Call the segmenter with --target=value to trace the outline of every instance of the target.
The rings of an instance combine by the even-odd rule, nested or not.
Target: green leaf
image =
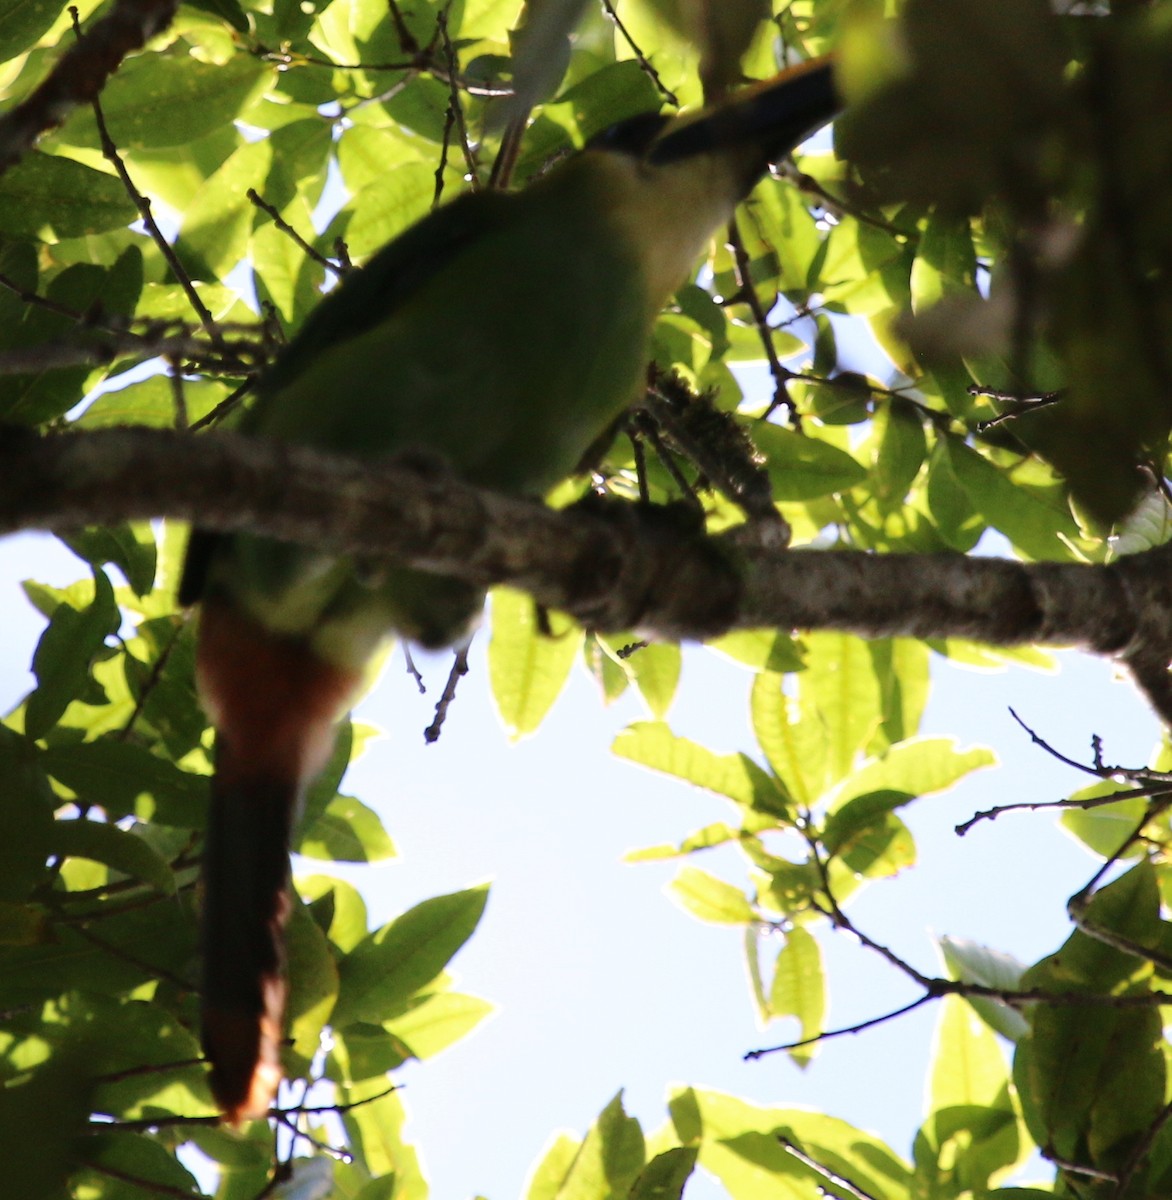
[[[81,1164],[71,1181],[75,1194],[100,1196],[108,1190],[105,1185],[111,1178],[138,1181],[137,1191],[144,1196],[163,1194],[199,1196],[194,1177],[163,1144],[145,1135],[119,1131],[88,1136],[79,1140],[75,1153]]]
[[[760,452],[765,455],[774,497],[777,501],[801,501],[848,490],[864,481],[868,475],[865,468],[846,452],[814,437],[802,435],[774,424],[759,422],[753,427],[753,440]]]
[[[1147,987],[1151,972],[1148,963],[1108,942],[1076,929],[1058,951],[1031,967],[1022,978],[1022,987],[1072,989],[1106,994],[1128,987]],[[1140,947],[1159,947],[1164,926],[1160,918],[1160,897],[1155,871],[1149,860],[1145,859],[1095,894],[1083,916],[1084,923],[1103,929]]]
[[[177,248],[181,262],[195,280],[216,282],[231,271],[245,256],[258,211],[248,199],[248,188],[263,192],[267,201],[280,208],[290,200],[292,191],[284,175],[274,163],[271,139],[244,144],[230,155],[188,200],[184,209],[183,224]]]
[[[629,1193],[628,1200],[681,1200],[687,1182],[694,1170],[698,1153],[695,1147],[673,1147],[655,1156],[638,1175]]]
[[[951,467],[974,507],[988,524],[999,530],[1023,553],[1036,560],[1063,558],[1067,556],[1059,535],[1076,538],[1078,533],[1064,495],[1058,488],[1046,496],[1016,485],[1007,474],[957,439],[948,439],[947,448]]]
[[[778,1132],[800,1146],[810,1158],[842,1177],[876,1200],[910,1200],[911,1171],[893,1150],[878,1139],[836,1118],[797,1109],[763,1108],[721,1093],[691,1088],[674,1093],[669,1106],[676,1133],[682,1143],[699,1143],[699,1165],[715,1175],[734,1200],[756,1200],[763,1196],[777,1196],[803,1200],[828,1181],[788,1153],[778,1139]]]
[[[352,258],[360,263],[426,214],[431,208],[435,193],[435,170],[433,165],[417,162],[408,162],[394,167],[358,191],[338,213],[322,235],[323,242],[328,246],[338,237],[342,237]]]
[[[936,210],[923,223],[910,281],[913,304],[916,309],[933,305],[950,296],[971,294],[977,265],[969,219]]]
[[[81,805],[101,807],[112,820],[132,815],[142,820],[180,827],[202,829],[206,824],[208,778],[182,771],[164,758],[133,742],[121,740],[115,736],[90,742],[72,742],[48,747],[40,758],[46,772],[70,790]]]
[[[830,811],[835,812],[856,798],[871,793],[885,792],[902,793],[908,799],[944,791],[975,770],[996,764],[996,755],[990,750],[980,746],[961,752],[956,749],[956,739],[950,737],[910,738],[894,746],[880,759],[869,761],[852,774],[843,784],[830,804]]]
[[[141,836],[112,824],[84,819],[56,820],[53,830],[53,851],[60,855],[86,858],[103,864],[117,872],[149,884],[163,895],[173,895],[176,889],[176,881],[169,865]]]
[[[686,837],[678,844],[666,844],[629,851],[624,855],[623,861],[632,863],[650,861],[655,861],[682,856],[740,839],[743,831],[721,821],[702,827]]]
[[[6,63],[35,44],[51,27],[61,13],[61,7],[57,0],[4,0],[0,5],[0,63]]]
[[[607,64],[567,90],[560,96],[557,104],[548,107],[554,114],[563,108],[570,113],[581,141],[585,142],[617,121],[657,108],[662,100],[651,81],[635,60],[629,59],[622,62]]]
[[[401,1016],[395,1017],[386,1023],[386,1028],[416,1059],[426,1059],[438,1053],[467,1035],[495,1010],[492,1004],[478,997],[450,992],[439,992],[428,996],[419,1004]]]
[[[363,1022],[351,1022],[344,1031],[332,1030],[332,1044],[326,1066],[327,1077],[347,1086],[364,1081],[383,1077],[400,1066],[412,1057],[410,1049],[384,1027]]]
[[[1129,1148],[1145,1133],[1164,1103],[1166,1067],[1162,1046],[1162,1023],[1157,1009],[1122,1009],[1104,1005],[1052,1005],[1040,1003],[1033,1009],[1030,1033],[1019,1041],[1013,1073],[1030,1133],[1038,1144],[1050,1146],[1058,1157],[1080,1162],[1089,1153],[1091,1166],[1116,1170],[1126,1161]],[[1076,929],[1061,949],[1026,972],[1022,987],[1106,995],[1143,994],[1150,989],[1151,968],[1145,961]],[[1146,859],[1093,896],[1083,920],[1140,945],[1154,944],[1161,934],[1160,901],[1154,870]]]
[[[557,1200],[617,1200],[629,1196],[630,1190],[645,1164],[645,1143],[638,1121],[626,1115],[622,1105],[622,1095],[620,1091],[601,1113],[586,1136],[557,1194]]]
[[[619,662],[609,648],[595,634],[588,634],[583,647],[583,659],[586,667],[599,684],[604,703],[609,704],[616,700],[626,691],[630,681],[625,665]]]
[[[402,1130],[406,1117],[401,1099],[397,1094],[391,1094],[351,1108],[341,1116],[350,1144],[373,1175],[393,1174],[395,1183],[394,1200],[427,1200],[428,1190],[416,1152],[403,1139]],[[385,1081],[381,1079],[350,1091],[350,1098],[363,1098],[385,1090]]]
[[[813,806],[827,784],[827,734],[822,715],[812,704],[803,706],[796,697],[784,690],[784,677],[763,670],[755,678],[751,694],[750,709],[754,734],[770,765],[783,783],[785,790],[798,805]]]
[[[305,900],[310,912],[334,945],[345,953],[353,949],[367,934],[367,910],[362,896],[352,884],[329,876],[321,875],[304,876],[299,873],[295,879],[297,891]]]
[[[1031,1148],[1023,1147],[1009,1090],[1008,1068],[995,1036],[961,998],[952,995],[943,999],[938,1021],[930,1083],[927,1119],[916,1140],[917,1174],[926,1190],[937,1195],[952,1191],[983,1192],[994,1175],[1015,1164]]]
[[[878,411],[874,419],[877,448],[872,476],[874,493],[884,512],[891,512],[902,506],[925,458],[927,447],[922,418],[909,407],[892,401]]]
[[[57,1054],[31,1076],[11,1082],[0,1090],[0,1152],[5,1163],[5,1187],[12,1196],[36,1200],[54,1200],[75,1191],[66,1181],[79,1141],[84,1146],[91,1087],[91,1079],[84,1046],[71,1046],[66,1052]]]
[[[747,630],[734,632],[705,643],[709,649],[757,670],[783,674],[801,670],[805,664],[801,646],[789,635],[773,630]]]
[[[955,996],[946,996],[942,1000],[938,1018],[928,1101],[930,1111],[965,1105],[995,1105],[1008,1080],[1008,1066],[993,1033],[979,1021],[966,1002]]]
[[[772,1017],[762,975],[760,954],[762,939],[760,926],[755,924],[745,925],[743,940],[743,947],[746,969],[749,979],[750,989],[759,1023],[765,1025]]]
[[[827,740],[827,767],[832,783],[844,778],[855,768],[859,753],[864,751],[880,725],[882,696],[874,659],[864,639],[846,633],[828,632],[810,634],[804,639],[808,654],[806,670],[796,678],[804,709],[812,702],[824,722]]]
[[[753,761],[743,754],[718,755],[690,740],[673,734],[665,723],[644,721],[634,723],[618,734],[611,746],[617,756],[686,781],[758,811],[780,815],[787,813],[786,801],[775,781]]]
[[[0,178],[0,226],[9,237],[29,236],[48,242],[122,228],[137,218],[137,209],[116,177],[67,158],[50,155],[34,150],[27,153]]]
[[[272,76],[272,70],[256,56],[241,52],[222,63],[206,62],[181,52],[182,42],[177,42],[167,54],[144,54],[126,59],[102,91],[102,111],[115,146],[122,150],[186,145],[234,121]],[[85,106],[78,108],[59,134],[66,143],[97,147],[100,141],[92,110]]]
[[[543,1158],[533,1169],[530,1176],[530,1185],[525,1200],[557,1200],[558,1193],[571,1168],[580,1148],[581,1143],[563,1132],[555,1135]]]
[[[892,875],[915,862],[915,846],[911,833],[892,810],[908,802],[912,798],[898,792],[875,792],[857,798],[829,817],[823,837],[827,850],[842,861],[854,873],[871,878],[879,878]]]
[[[45,866],[54,829],[53,811],[57,803],[31,742],[0,725],[0,794],[7,799],[0,806],[0,900],[15,902],[26,900],[47,875]]]
[[[287,1006],[288,1033],[292,1040],[291,1052],[300,1058],[299,1071],[307,1072],[320,1047],[322,1029],[329,1018],[339,990],[338,969],[329,943],[305,905],[294,903],[286,934],[287,974],[290,985]]]
[[[354,1020],[382,1021],[391,1015],[415,993],[434,980],[475,929],[482,914],[489,893],[486,884],[468,890],[426,900],[365,938],[342,961],[339,968],[340,991],[332,1022],[341,1027]]]
[[[1137,1010],[1040,1005],[1034,1012],[1032,1032],[1019,1043],[1013,1073],[1032,1138],[1066,1161],[1083,1161],[1089,1150],[1090,1165],[1103,1169],[1119,1169],[1126,1160],[1128,1148],[1149,1129],[1163,1105],[1166,1073],[1159,1014],[1155,1009]]]
[[[144,266],[142,254],[136,245],[127,246],[108,268],[78,261],[53,275],[43,293],[49,305],[28,305],[19,320],[7,331],[0,329],[0,343],[16,348],[44,347],[52,362],[52,346],[62,343],[96,349],[99,360],[109,357],[101,347],[105,333],[84,318],[85,313],[104,312],[108,317],[131,316],[141,290]],[[64,416],[82,400],[85,389],[100,380],[109,370],[109,365],[95,367],[81,366],[52,367],[48,365],[28,372],[0,377],[0,414],[5,422],[30,426]]]
[[[1060,824],[1082,842],[1094,853],[1105,859],[1114,859],[1129,840],[1133,839],[1149,805],[1148,798],[1140,796],[1124,797],[1117,802],[1086,808],[1067,808],[1060,815]],[[1090,800],[1132,790],[1124,785],[1109,781],[1103,781],[1071,794],[1070,801]],[[1134,858],[1146,853],[1146,847],[1136,838],[1122,858]]]
[[[120,569],[137,596],[145,596],[154,585],[157,555],[155,539],[149,524],[144,522],[128,522],[110,526],[90,527],[83,530],[59,535],[64,543],[80,557],[95,566],[111,563]]]
[[[668,886],[668,893],[687,911],[702,920],[719,924],[747,924],[754,921],[755,914],[751,905],[739,889],[696,867],[683,866]]]
[[[680,646],[666,643],[654,643],[639,648],[626,660],[636,686],[652,714],[656,719],[663,719],[670,708],[680,679],[682,660]]]
[[[396,849],[377,814],[363,803],[349,796],[335,795],[323,813],[302,829],[301,836],[296,848],[299,853],[313,858],[347,862],[372,862],[383,861],[396,855]]]
[[[162,374],[104,392],[89,405],[77,423],[80,428],[95,429],[134,425],[143,425],[156,428],[174,428],[176,423],[176,402],[173,382]],[[184,379],[183,384],[183,397],[189,421],[194,422],[205,416],[228,396],[230,389],[221,381],[198,381]],[[197,289],[204,300],[208,289]]]
[[[58,606],[40,639],[33,658],[32,668],[38,685],[25,703],[25,730],[29,737],[39,738],[49,731],[87,684],[92,660],[104,647],[106,639],[119,629],[121,621],[110,583],[102,570],[93,571],[94,589],[92,602],[83,610],[65,602]]]
[[[869,745],[870,752],[877,755],[884,752],[884,741],[890,746],[916,736],[930,690],[930,653],[926,645],[918,639],[891,638],[871,640],[868,644],[880,688],[881,722],[876,736]]]
[[[536,730],[563,689],[584,637],[581,630],[560,614],[549,614],[550,634],[546,635],[539,630],[533,602],[527,595],[507,589],[496,589],[492,596],[492,634],[488,651],[489,677],[497,708],[511,738],[519,738]]]
[[[235,29],[238,33],[247,34],[250,28],[247,16],[236,0],[189,0],[190,6],[209,13],[223,19]]]
[[[794,926],[785,934],[785,944],[777,959],[769,1000],[769,1008],[775,1017],[792,1016],[798,1019],[800,1026],[799,1041],[812,1038],[823,1032],[827,1000],[825,980],[821,952],[816,940],[808,930],[801,926]],[[796,1047],[788,1052],[791,1060],[800,1067],[805,1067],[816,1052],[816,1044]]]
[[[939,945],[952,978],[988,987],[1015,990],[1020,989],[1024,966],[1010,956],[968,940],[945,936],[939,939]],[[1028,1031],[1029,1025],[1025,1017],[1014,1008],[995,1000],[975,996],[966,997],[967,1001],[989,1027],[1012,1042],[1016,1042]]]
[[[987,526],[968,492],[962,485],[952,465],[948,449],[948,439],[937,438],[930,456],[925,494],[927,499],[929,515],[945,542],[956,551],[966,553],[976,545]]]

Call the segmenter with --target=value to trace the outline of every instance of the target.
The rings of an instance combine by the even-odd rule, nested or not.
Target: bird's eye
[[[647,150],[672,118],[663,114],[646,112],[625,119],[607,128],[590,138],[586,145],[586,149],[602,149],[616,153],[625,153],[635,157],[640,156]]]

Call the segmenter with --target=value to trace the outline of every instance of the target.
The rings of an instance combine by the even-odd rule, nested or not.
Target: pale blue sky
[[[671,840],[726,814],[722,801],[610,757],[608,744],[623,724],[644,715],[632,698],[604,710],[592,682],[579,672],[537,736],[510,747],[488,697],[480,643],[439,744],[423,745],[433,697],[419,697],[396,659],[357,715],[387,731],[348,776],[346,788],[377,809],[400,849],[400,859],[355,871],[376,924],[429,896],[491,878],[494,887],[480,931],[453,963],[458,988],[493,1000],[499,1012],[475,1033],[433,1061],[400,1071],[412,1139],[421,1151],[437,1200],[520,1197],[526,1172],[556,1128],[582,1132],[619,1087],[647,1131],[663,1122],[668,1085],[686,1083],[724,1089],[760,1103],[814,1107],[877,1132],[906,1156],[918,1121],[935,1012],[930,1007],[892,1025],[829,1045],[804,1073],[780,1055],[746,1065],[743,1051],[793,1036],[786,1024],[757,1029],[742,965],[739,930],[699,924],[662,894],[674,864],[623,865],[629,848]],[[1092,732],[1103,734],[1109,760],[1146,762],[1158,729],[1129,684],[1113,682],[1108,664],[1066,653],[1058,675],[1015,669],[995,676],[935,664],[936,687],[923,730],[995,747],[1003,763],[903,812],[917,839],[921,864],[893,881],[870,887],[850,909],[854,921],[925,970],[937,970],[932,933],[973,938],[1032,962],[1068,936],[1063,902],[1091,875],[1094,861],[1045,814],[1012,814],[957,839],[951,829],[974,811],[1011,800],[1059,798],[1085,781],[1032,746],[1006,712],[1008,704],[1069,754],[1085,758]],[[70,556],[40,538],[0,540],[0,586],[7,632],[0,644],[0,700],[6,709],[28,686],[27,666],[42,622],[15,588],[25,575],[65,582],[79,575]],[[754,750],[746,718],[750,674],[700,650],[688,652],[672,728],[719,751]],[[914,997],[909,985],[840,937],[822,936],[830,976],[832,1025],[856,1022]],[[740,869],[735,853],[722,849],[697,861],[735,881]],[[720,1190],[691,1184],[688,1200],[711,1200]],[[433,695],[443,683],[439,664],[427,668]]]
[[[593,683],[580,669],[537,736],[510,746],[489,698],[482,633],[439,743],[427,747],[421,737],[447,673],[447,658],[421,659],[431,693],[421,698],[397,656],[355,716],[386,731],[348,775],[344,788],[376,809],[401,852],[397,860],[368,868],[338,869],[364,891],[374,927],[428,897],[491,879],[492,891],[480,930],[454,961],[455,986],[493,1001],[498,1012],[470,1037],[426,1064],[410,1064],[396,1075],[411,1119],[406,1131],[423,1156],[435,1200],[520,1198],[527,1173],[556,1129],[582,1134],[617,1090],[625,1087],[627,1108],[650,1132],[665,1120],[668,1086],[687,1083],[729,1091],[757,1103],[818,1108],[877,1133],[907,1157],[919,1119],[936,1012],[932,1006],[877,1030],[828,1044],[804,1073],[782,1055],[744,1064],[744,1051],[796,1037],[792,1023],[757,1028],[737,929],[699,924],[663,894],[678,864],[623,865],[628,849],[675,840],[727,814],[725,802],[611,757],[608,745],[627,722],[647,716],[632,695],[606,710]],[[1008,705],[1073,758],[1087,758],[1092,733],[1103,735],[1107,760],[1134,765],[1148,761],[1159,727],[1129,683],[1115,681],[1109,664],[1066,652],[1059,675],[1016,669],[989,675],[933,662],[934,691],[921,732],[994,747],[1003,765],[975,774],[953,790],[900,811],[917,838],[918,867],[863,893],[850,909],[853,921],[925,971],[939,971],[934,934],[979,940],[1030,963],[1056,948],[1070,932],[1063,905],[1095,870],[1095,861],[1045,814],[1015,814],[979,826],[961,841],[952,828],[978,810],[1017,799],[1058,799],[1088,782],[1035,749],[1007,712]],[[0,596],[7,634],[0,641],[0,708],[7,710],[32,683],[26,670],[43,622],[16,589],[25,576],[66,584],[85,573],[71,554],[45,537],[0,539]],[[716,751],[755,753],[747,716],[751,674],[704,650],[689,650],[671,726]],[[823,933],[833,1026],[853,1024],[916,998],[910,984],[842,938]],[[886,376],[890,368],[868,336],[839,322],[845,366]],[[737,853],[727,847],[690,860],[735,882],[743,876]],[[721,1189],[694,1179],[686,1200],[715,1200]]]

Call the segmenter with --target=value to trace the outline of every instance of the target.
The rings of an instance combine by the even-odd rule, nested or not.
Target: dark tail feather
[[[220,745],[204,859],[203,1045],[211,1066],[211,1084],[214,1096],[230,1122],[261,1118],[268,1113],[281,1077],[280,1054],[286,996],[284,931],[290,911],[288,848],[291,817],[298,799],[298,785],[240,776],[227,748]]]
[[[204,863],[204,961],[203,1040],[214,1095],[232,1123],[267,1115],[281,1078],[280,1055],[286,998],[284,932],[291,908],[288,855],[291,826],[303,790],[322,768],[333,746],[335,721],[348,707],[360,682],[357,673],[326,663],[303,640],[275,634],[221,598],[203,600],[196,667],[201,696],[216,726],[216,763]]]

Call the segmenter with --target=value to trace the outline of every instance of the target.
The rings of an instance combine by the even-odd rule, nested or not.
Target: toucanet
[[[386,246],[326,296],[257,384],[254,404],[241,425],[247,432],[369,458],[410,450],[441,458],[464,480],[507,493],[539,497],[565,476],[640,393],[653,323],[714,235],[769,167],[835,115],[838,105],[830,62],[822,58],[785,71],[697,114],[669,118],[650,113],[623,121],[517,193],[474,191],[441,206]],[[233,1123],[267,1114],[280,1079],[285,996],[284,929],[290,910],[288,843],[301,798],[331,753],[337,723],[359,691],[365,667],[390,635],[436,648],[463,639],[481,608],[484,596],[471,586],[390,564],[376,568],[327,551],[242,533],[226,535],[194,532],[179,593],[182,604],[200,603],[197,661],[198,688],[216,730],[215,767],[204,862],[202,1036],[216,1100]]]

